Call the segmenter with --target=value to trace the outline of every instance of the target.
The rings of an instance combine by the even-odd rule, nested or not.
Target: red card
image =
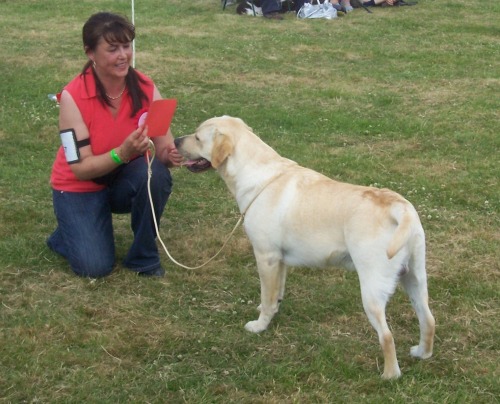
[[[151,137],[161,136],[166,134],[169,128],[175,112],[177,101],[176,99],[164,99],[160,100],[156,100],[152,102],[148,111],[145,124],[148,128],[148,136]]]

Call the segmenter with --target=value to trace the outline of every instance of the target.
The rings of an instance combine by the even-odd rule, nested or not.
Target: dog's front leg
[[[278,302],[278,306],[281,304],[284,298],[285,292],[286,277],[287,273],[287,269],[286,265],[282,262],[280,262],[279,267],[279,287]],[[260,304],[256,310],[261,311],[261,305]]]
[[[280,275],[280,285],[279,287],[280,289],[278,297],[278,304],[279,304],[283,301],[285,293],[285,288],[287,272],[287,268],[285,264],[282,262],[280,262],[280,269],[279,267]]]
[[[284,292],[284,287],[283,270],[285,270],[284,266],[279,260],[266,258],[257,259],[257,263],[261,287],[261,303],[259,307],[260,313],[258,320],[248,322],[245,326],[246,330],[251,332],[258,333],[266,330],[274,315],[278,312],[280,295]]]

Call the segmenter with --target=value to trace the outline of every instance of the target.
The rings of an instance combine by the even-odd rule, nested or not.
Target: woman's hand
[[[148,150],[149,146],[149,139],[147,135],[147,128],[144,126],[140,126],[139,128],[131,133],[117,150],[117,152],[120,157],[125,163],[135,156],[144,154]]]
[[[167,146],[167,157],[172,166],[180,166],[184,158],[178,151],[176,148],[174,143],[169,143]]]

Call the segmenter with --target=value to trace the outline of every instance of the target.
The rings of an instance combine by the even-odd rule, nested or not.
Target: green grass
[[[500,208],[500,97],[500,2],[419,0],[418,6],[374,10],[373,15],[360,10],[333,21],[298,21],[290,14],[281,22],[235,15],[233,6],[222,12],[219,0],[142,0],[136,3],[137,49],[136,66],[154,79],[164,97],[179,99],[172,127],[175,135],[191,133],[202,120],[221,114],[239,116],[282,155],[339,180],[393,188],[414,203],[420,213],[427,236],[430,304],[437,321],[435,355],[427,361],[414,361],[407,352],[418,341],[418,325],[405,295],[398,290],[387,308],[403,376],[393,383],[380,380],[382,357],[376,335],[363,313],[356,273],[293,267],[288,278],[286,301],[266,332],[256,336],[244,331],[243,324],[257,316],[259,285],[250,244],[240,228],[219,257],[201,271],[178,268],[162,255],[167,277],[160,280],[138,278],[120,266],[107,279],[91,280],[74,277],[64,260],[47,250],[45,239],[55,227],[48,177],[59,142],[57,131],[58,109],[46,96],[60,90],[81,68],[85,61],[81,43],[81,26],[90,13],[106,9],[130,15],[130,1],[0,0],[0,231],[0,403],[60,402],[319,403],[347,402],[484,403],[499,402]],[[239,218],[236,204],[215,172],[195,175],[179,168],[173,171],[175,188],[162,220],[161,234],[174,258],[187,265],[200,265],[216,252]],[[131,239],[127,216],[115,216],[118,260],[124,256]]]

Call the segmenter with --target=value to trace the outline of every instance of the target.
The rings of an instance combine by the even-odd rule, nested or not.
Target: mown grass
[[[329,402],[499,402],[499,216],[500,6],[497,2],[420,0],[418,6],[374,10],[373,15],[360,10],[334,21],[298,21],[290,14],[283,23],[235,15],[232,7],[223,12],[218,1],[136,1],[137,67],[154,78],[163,95],[180,101],[172,126],[176,136],[192,132],[199,123],[212,116],[227,114],[243,118],[261,137],[283,155],[342,181],[393,188],[413,202],[419,211],[427,234],[430,304],[438,322],[434,356],[425,362],[411,359],[407,350],[419,340],[417,322],[405,295],[398,290],[387,309],[404,377],[393,383],[380,380],[382,358],[377,339],[362,310],[356,274],[333,270],[291,269],[287,285],[287,297],[269,330],[259,335],[248,334],[242,326],[257,315],[259,287],[251,246],[240,228],[219,258],[202,270],[183,270],[162,258],[169,275],[162,280],[140,279],[119,266],[110,277],[100,280],[79,279],[70,273],[65,262],[45,248],[45,239],[55,226],[48,177],[58,144],[56,107],[46,96],[57,91],[79,71],[84,62],[80,30],[90,13],[106,9],[130,15],[130,1],[88,0],[77,2],[5,0],[0,1],[0,100],[0,300],[0,402],[245,402],[250,403]],[[214,255],[238,219],[237,206],[214,171],[197,176],[179,168],[173,172],[175,189],[162,220],[161,234],[174,258],[188,265],[198,265]],[[115,216],[118,260],[124,256],[131,238],[127,216]]]

